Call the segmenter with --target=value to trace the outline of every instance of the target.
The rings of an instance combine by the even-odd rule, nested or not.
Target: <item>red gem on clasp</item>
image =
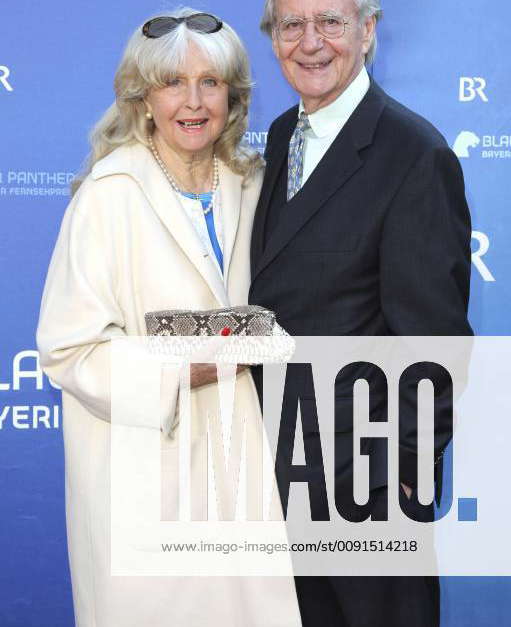
[[[231,335],[231,329],[228,327],[224,327],[221,331],[221,335],[225,337]]]

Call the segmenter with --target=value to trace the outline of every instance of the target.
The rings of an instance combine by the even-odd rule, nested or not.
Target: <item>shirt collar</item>
[[[365,66],[363,66],[360,72],[352,82],[336,100],[330,104],[309,115],[308,117],[313,134],[319,138],[338,133],[349,119],[366,94],[370,86],[370,80]],[[299,110],[299,116],[304,110],[303,101],[300,101]]]

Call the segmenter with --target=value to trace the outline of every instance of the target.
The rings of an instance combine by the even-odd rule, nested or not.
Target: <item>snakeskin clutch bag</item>
[[[281,363],[290,361],[296,347],[294,340],[276,321],[273,311],[257,306],[239,306],[209,310],[166,310],[145,313],[145,318],[150,352],[173,363],[183,360],[192,360],[198,363],[205,361],[232,364],[258,364]]]
[[[181,337],[192,336],[273,336],[277,326],[274,312],[262,307],[251,305],[209,310],[170,310],[151,312],[145,314],[147,334],[151,336],[177,336]]]

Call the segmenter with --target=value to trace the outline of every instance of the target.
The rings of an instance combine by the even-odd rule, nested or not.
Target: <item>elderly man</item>
[[[269,130],[266,154],[267,168],[253,230],[251,255],[252,279],[250,302],[275,310],[280,323],[293,335],[471,335],[467,316],[470,276],[470,218],[464,194],[463,176],[456,157],[432,125],[388,96],[369,76],[364,66],[372,59],[376,45],[375,27],[381,12],[379,0],[267,0],[261,27],[269,36],[285,77],[300,97],[300,103],[277,118]],[[296,585],[304,625],[364,627],[432,627],[439,624],[438,578],[431,577],[296,577]],[[400,442],[400,465],[401,499],[416,503],[416,454],[415,429],[403,429]],[[376,463],[370,478],[370,503],[376,515],[386,494],[386,457],[375,450]],[[284,508],[292,478],[289,467],[276,468]],[[435,432],[436,459],[440,458],[449,438]],[[342,489],[344,478],[336,475],[336,488]],[[425,519],[433,519],[433,504]],[[305,434],[307,419],[301,406]]]

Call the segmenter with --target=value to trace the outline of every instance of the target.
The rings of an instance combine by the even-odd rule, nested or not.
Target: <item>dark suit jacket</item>
[[[292,335],[472,335],[467,318],[471,260],[470,253],[471,223],[465,196],[463,176],[458,160],[438,131],[429,123],[394,100],[373,82],[368,92],[304,186],[288,204],[285,198],[288,145],[297,121],[297,107],[290,109],[274,121],[269,132],[266,153],[267,168],[253,229],[251,255],[252,282],[249,303],[266,306],[276,312],[280,324]],[[400,442],[404,459],[399,473],[403,482],[414,484],[416,458],[412,431],[404,428]],[[436,455],[440,456],[449,439],[441,424],[435,436]],[[382,484],[376,475],[370,479],[372,488]],[[261,377],[255,373],[256,382],[261,392]],[[336,397],[344,394],[336,389]]]

